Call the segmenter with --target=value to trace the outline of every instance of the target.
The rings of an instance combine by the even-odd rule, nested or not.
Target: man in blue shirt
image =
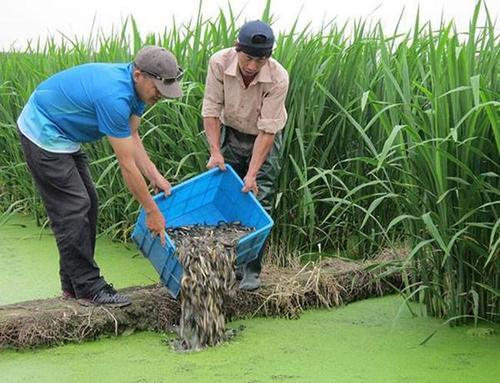
[[[115,153],[125,182],[130,191],[147,212],[147,227],[165,243],[165,220],[149,193],[144,177],[155,187],[169,195],[171,186],[148,157],[138,133],[140,119],[146,105],[153,105],[162,98],[175,98],[183,95],[179,83],[183,73],[173,55],[166,49],[154,46],[146,46],[139,51],[134,63],[118,64],[95,63],[82,65],[57,73],[39,85],[29,99],[17,121],[22,145],[26,160],[47,211],[56,239],[60,256],[60,275],[63,297],[76,298],[85,303],[124,306],[131,303],[128,297],[119,293],[104,280],[94,259],[98,203],[95,187],[91,179],[86,156],[80,148],[81,143],[96,141],[103,137],[107,137]]]

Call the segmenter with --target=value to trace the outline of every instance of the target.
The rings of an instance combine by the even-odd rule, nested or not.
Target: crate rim
[[[248,192],[252,200],[268,220],[268,224],[255,231],[248,234],[242,237],[239,242],[244,239],[253,237],[252,234],[256,234],[274,226],[274,221],[264,208],[260,204],[255,196],[252,192]],[[181,187],[185,187],[191,183],[195,182],[199,179],[210,175],[214,173],[221,172],[225,172],[216,167],[209,170],[188,179],[172,187],[171,192],[172,194]],[[236,178],[241,187],[243,187],[243,182],[231,165],[226,164],[226,170],[232,173]],[[164,192],[160,192],[152,197],[156,204],[160,200],[169,198],[169,196],[165,196]],[[145,209],[141,208],[141,212]]]

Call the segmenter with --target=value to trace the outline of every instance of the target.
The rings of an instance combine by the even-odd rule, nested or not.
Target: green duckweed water
[[[500,328],[489,326],[495,333],[476,331],[470,327],[451,328],[434,319],[421,316],[414,318],[397,295],[359,302],[333,310],[308,311],[298,320],[271,319],[259,318],[231,323],[230,327],[245,326],[245,330],[232,342],[197,353],[173,353],[164,342],[171,336],[146,332],[41,350],[20,352],[8,351],[0,352],[0,382],[174,382],[242,382],[249,383],[274,382],[496,382],[500,374]],[[53,296],[59,293],[57,273],[57,253],[53,238],[48,232],[35,227],[29,218],[15,217],[0,227],[0,263],[0,305],[22,300]],[[136,256],[135,250],[101,239],[97,246],[97,260],[106,278],[118,287],[151,283],[157,280],[156,273],[145,259]],[[437,328],[437,334],[423,347],[418,344]]]
[[[27,300],[54,297],[61,293],[58,272],[59,268],[58,253],[54,236],[50,230],[37,228],[31,218],[19,216],[14,216],[0,226],[0,263],[1,267],[0,276],[0,305]],[[105,238],[99,238],[96,245],[96,260],[107,281],[113,283],[116,288],[120,288],[133,285],[145,285],[154,283],[158,281],[157,273],[147,260],[138,252],[133,244],[126,246],[122,244],[113,242]]]

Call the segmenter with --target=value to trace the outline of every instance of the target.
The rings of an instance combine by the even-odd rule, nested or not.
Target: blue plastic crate
[[[258,254],[273,225],[273,220],[265,211],[252,193],[242,193],[243,182],[230,165],[226,165],[227,170],[223,173],[217,167],[192,178],[172,188],[172,194],[168,197],[164,197],[163,193],[157,195],[153,198],[166,219],[167,228],[171,228],[196,224],[213,225],[223,222],[229,222],[240,221],[243,225],[255,228],[255,231],[244,236],[238,241],[236,264],[242,265],[254,260]],[[178,295],[183,274],[183,268],[175,254],[176,247],[167,235],[165,247],[161,246],[160,237],[153,238],[146,226],[144,209],[142,208],[131,237],[145,257],[149,259],[159,274],[161,280],[175,299]]]

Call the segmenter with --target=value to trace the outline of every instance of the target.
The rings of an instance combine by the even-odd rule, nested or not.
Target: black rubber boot
[[[244,266],[237,266],[235,272],[235,274],[236,280],[241,281],[243,279],[244,271]]]
[[[260,275],[262,267],[261,264],[262,258],[266,247],[266,243],[264,243],[261,249],[257,258],[243,266],[243,277],[240,283],[239,287],[241,290],[245,290],[250,291],[258,289],[260,287],[261,283]]]

